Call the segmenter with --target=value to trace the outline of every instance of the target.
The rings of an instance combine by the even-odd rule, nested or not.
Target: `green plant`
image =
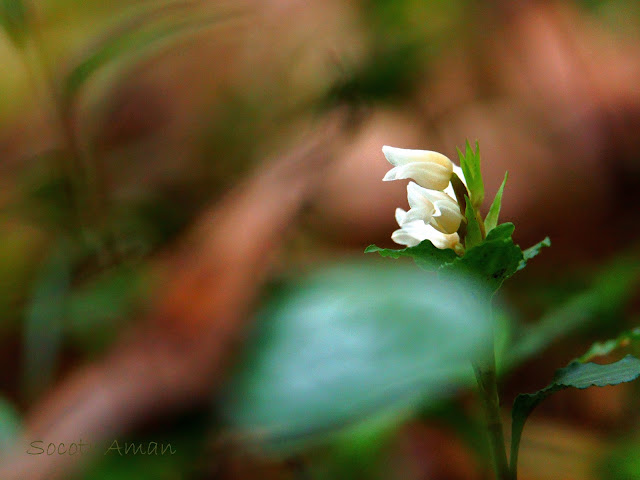
[[[261,446],[261,451],[286,456],[312,451],[323,445],[333,445],[321,471],[329,478],[378,478],[381,474],[378,453],[399,425],[474,381],[468,364],[472,365],[485,418],[483,422],[488,448],[498,480],[516,479],[519,442],[526,418],[541,401],[561,389],[608,385],[630,381],[640,375],[640,360],[630,356],[605,366],[587,363],[595,354],[606,353],[637,338],[634,332],[595,348],[557,373],[551,385],[534,394],[518,396],[513,409],[511,455],[508,459],[498,392],[498,377],[549,345],[551,341],[581,327],[592,317],[629,298],[636,275],[612,266],[588,292],[580,294],[543,318],[539,324],[528,327],[515,325],[493,306],[495,294],[507,280],[551,243],[548,238],[524,250],[513,242],[514,224],[498,222],[507,175],[484,217],[479,213],[484,197],[479,148],[468,145],[459,153],[461,168],[436,152],[383,148],[385,154],[394,167],[384,180],[417,179],[408,186],[410,211],[396,210],[399,227],[391,237],[405,249],[386,249],[371,245],[365,251],[394,259],[410,257],[423,271],[398,264],[334,266],[280,291],[262,312],[260,326],[229,386],[223,410],[230,426],[242,439]]]
[[[409,246],[402,250],[381,249],[375,246],[368,247],[366,251],[394,258],[410,256],[421,266],[437,270],[442,277],[454,272],[460,272],[478,279],[495,293],[509,277],[526,266],[527,262],[540,253],[541,248],[551,246],[548,238],[525,250],[514,244],[512,238],[514,225],[510,223],[499,224],[498,220],[507,174],[485,218],[481,216],[479,210],[484,198],[484,187],[480,166],[480,155],[478,143],[473,150],[468,141],[464,152],[458,151],[462,170],[454,173],[454,165],[445,164],[436,152],[382,148],[393,167],[390,173],[399,171],[403,174],[386,175],[385,180],[413,178],[424,188],[440,188],[442,172],[450,172],[449,203],[456,197],[458,210],[450,206],[443,208],[444,201],[440,193],[424,190],[427,208],[413,197],[411,191],[421,187],[411,182],[408,188],[411,211],[396,216],[400,227],[391,238]],[[589,352],[557,372],[552,383],[536,393],[517,396],[513,409],[510,461],[507,457],[499,401],[494,344],[490,346],[485,356],[474,364],[480,399],[485,409],[486,426],[496,477],[501,480],[517,478],[517,463],[520,440],[525,421],[536,406],[554,392],[567,388],[583,389],[592,386],[614,385],[636,379],[640,374],[640,360],[630,355],[607,366],[586,362],[597,354],[606,353],[635,337],[632,332],[616,340],[592,347]],[[441,220],[447,216],[461,219],[450,229],[444,228]],[[484,308],[487,318],[491,316],[491,297]],[[438,167],[443,164],[447,165],[446,171]]]

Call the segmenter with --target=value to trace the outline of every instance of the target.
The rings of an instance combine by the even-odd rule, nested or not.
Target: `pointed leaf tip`
[[[503,193],[508,177],[508,172],[505,172],[504,179],[495,196],[491,206],[487,215],[485,219],[485,229],[487,234],[494,228],[498,225],[499,217],[500,212]]]

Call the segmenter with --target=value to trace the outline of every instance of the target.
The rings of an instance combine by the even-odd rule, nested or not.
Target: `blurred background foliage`
[[[488,192],[495,192],[506,169],[511,174],[503,202],[504,219],[516,223],[515,239],[525,247],[549,234],[554,245],[515,278],[500,300],[497,329],[507,406],[519,391],[535,391],[550,381],[553,371],[586,351],[593,341],[612,338],[638,324],[638,205],[635,194],[640,178],[639,2],[618,0],[504,2],[399,0],[321,1],[138,1],[0,0],[0,340],[3,368],[0,372],[0,449],[9,445],[38,399],[79,365],[100,358],[154,300],[159,265],[202,212],[267,159],[284,151],[333,106],[346,104],[362,112],[363,119],[332,170],[320,179],[320,191],[286,243],[244,358],[215,406],[151,425],[136,433],[141,439],[162,438],[180,445],[181,455],[165,458],[113,457],[91,466],[81,478],[483,478],[486,459],[466,374],[441,361],[482,349],[488,328],[438,287],[413,277],[418,270],[397,270],[361,253],[370,242],[390,246],[394,207],[403,205],[403,187],[379,182],[387,168],[379,148],[385,144],[442,151],[452,158],[465,139],[480,139]],[[640,478],[638,462],[639,386],[633,385],[558,394],[536,413],[523,439],[522,478]],[[293,437],[320,430],[324,439],[311,449],[290,448],[275,456],[245,451],[246,432],[269,421]],[[469,287],[459,287],[459,299],[470,298]],[[431,296],[412,295],[418,284]],[[452,314],[441,309],[453,304],[461,308]]]

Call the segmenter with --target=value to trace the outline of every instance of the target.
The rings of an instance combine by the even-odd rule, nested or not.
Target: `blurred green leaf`
[[[18,46],[23,47],[27,33],[27,10],[25,5],[22,0],[0,0],[0,26],[4,28],[11,40]]]
[[[372,245],[365,249],[365,253],[372,253],[376,252],[383,257],[387,257],[395,259],[402,257],[409,257],[413,259],[418,266],[428,271],[436,271],[441,265],[453,261],[457,256],[453,250],[447,249],[437,249],[429,240],[425,240],[415,247],[409,247],[397,250],[393,249],[385,249]]]
[[[376,45],[365,65],[352,66],[339,64],[344,70],[328,93],[328,98],[330,105],[343,102],[357,103],[390,100],[405,96],[407,92],[412,90],[417,82],[422,81],[424,74],[420,68],[420,62],[424,54],[423,49],[414,42],[389,45]]]
[[[558,308],[544,315],[535,325],[523,329],[511,350],[508,364],[513,366],[546,348],[554,341],[562,336],[567,335],[594,322],[605,315],[608,319],[612,313],[619,311],[636,292],[637,286],[640,281],[640,266],[637,259],[625,257],[617,260],[597,274],[596,279],[590,288],[572,297]]]
[[[130,19],[111,31],[88,49],[88,53],[71,69],[63,85],[63,97],[67,102],[75,96],[78,91],[95,72],[107,64],[126,55],[136,54],[162,41],[177,37],[186,33],[210,26],[214,23],[228,18],[227,14],[218,11],[214,13],[201,11],[195,8],[193,2],[171,2],[152,9],[145,7],[141,13],[136,13]]]
[[[163,419],[158,423],[149,424],[141,434],[130,437],[110,438],[103,444],[93,443],[93,451],[97,453],[89,466],[71,478],[75,480],[181,480],[201,478],[207,478],[202,469],[206,470],[217,463],[220,448],[211,444],[211,417],[209,409],[197,408],[182,414]],[[113,444],[114,439],[118,441],[118,446],[124,450],[125,443],[139,447],[148,454],[128,454],[119,455],[115,448],[104,455]],[[149,442],[156,442],[158,455],[148,453]],[[164,446],[165,453],[160,455]]]
[[[84,350],[100,350],[109,344],[118,332],[121,320],[127,318],[140,299],[143,284],[140,271],[127,265],[122,265],[104,272],[97,278],[86,284],[76,288],[70,294],[67,301],[67,316],[65,324],[66,333]]]
[[[188,467],[184,458],[185,454],[183,446],[169,440],[163,442],[156,439],[130,439],[125,442],[129,444],[142,445],[143,450],[147,449],[150,441],[157,442],[159,452],[162,445],[171,444],[171,450],[177,453],[170,456],[168,446],[166,455],[145,455],[141,454],[121,456],[114,452],[105,456],[101,453],[97,458],[98,462],[76,479],[79,480],[172,480],[185,478],[185,471]],[[124,449],[125,440],[118,439],[118,445]],[[108,450],[110,445],[106,445],[103,450]]]
[[[323,460],[318,472],[317,478],[335,479],[337,478],[346,480],[388,478],[385,471],[385,452],[396,435],[398,428],[406,419],[407,412],[392,411],[381,415],[375,415],[355,426],[346,430],[332,440],[328,454]]]
[[[578,361],[585,363],[597,357],[608,355],[619,349],[628,347],[631,345],[636,345],[640,344],[640,328],[635,328],[635,329],[624,332],[614,339],[611,339],[604,342],[595,342],[583,356],[579,357]]]
[[[309,276],[268,305],[260,316],[260,328],[241,367],[229,387],[224,410],[231,426],[252,441],[262,442],[275,449],[294,449],[350,427],[376,415],[413,411],[421,401],[432,401],[445,396],[469,377],[469,360],[485,348],[492,334],[489,320],[484,314],[489,295],[464,278],[441,279],[398,264],[388,267],[356,265],[336,267]]]
[[[19,414],[11,404],[1,396],[0,399],[0,453],[7,450],[13,446],[13,443],[17,437],[21,428],[21,420]]]
[[[515,399],[512,414],[511,470],[516,471],[520,441],[525,422],[535,407],[552,394],[563,389],[570,388],[584,389],[594,386],[600,387],[633,381],[640,376],[640,359],[628,355],[620,361],[605,365],[601,365],[593,363],[582,363],[577,360],[573,361],[566,367],[557,371],[552,382],[547,387],[532,394],[521,394]]]
[[[498,225],[499,215],[501,208],[502,197],[503,193],[508,177],[508,172],[505,172],[505,177],[495,196],[489,211],[485,219],[485,230],[487,234]]]
[[[24,325],[24,390],[27,397],[31,398],[39,393],[49,385],[57,368],[58,358],[63,336],[63,324],[66,312],[68,292],[70,287],[72,259],[70,255],[70,243],[62,238],[52,249],[50,254],[36,280],[32,296],[27,309]]]
[[[597,470],[598,473],[597,478],[604,480],[640,480],[640,438],[635,436],[626,438],[616,439],[616,445],[605,453],[605,458],[599,464]]]

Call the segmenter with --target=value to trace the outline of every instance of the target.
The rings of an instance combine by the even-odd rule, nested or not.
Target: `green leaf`
[[[23,46],[25,41],[27,30],[27,10],[22,0],[0,0],[0,26],[4,28],[11,40],[18,46]]]
[[[393,411],[388,413],[374,416],[336,436],[331,442],[329,449],[329,455],[320,462],[318,475],[313,478],[353,479],[378,478],[385,468],[385,453],[393,440],[397,436],[398,426],[406,422],[406,413]]]
[[[521,437],[525,422],[536,406],[553,393],[568,388],[584,389],[594,386],[600,387],[633,381],[640,376],[640,360],[630,355],[619,361],[605,366],[593,363],[581,363],[577,361],[573,361],[566,367],[557,371],[551,384],[536,393],[519,395],[515,400],[512,412],[511,468],[514,473],[517,468],[518,454]]]
[[[619,349],[628,347],[631,345],[636,345],[640,343],[640,328],[634,328],[634,329],[624,332],[614,339],[611,339],[604,342],[597,342],[593,344],[585,354],[577,359],[582,363],[588,362],[594,358],[608,355]]]
[[[620,258],[596,274],[596,280],[589,289],[570,298],[558,308],[546,314],[533,326],[523,329],[519,340],[513,345],[508,363],[513,366],[532,356],[546,348],[555,340],[592,324],[599,318],[609,318],[615,312],[621,309],[636,292],[637,285],[640,281],[640,269],[629,267],[638,265],[637,259],[629,258]]]
[[[460,272],[478,278],[481,283],[488,286],[494,292],[498,290],[504,281],[515,273],[523,257],[522,250],[515,244],[510,236],[506,238],[488,239],[476,246],[466,251],[464,256],[456,258],[452,263],[445,265],[441,268],[441,272]],[[495,228],[493,238],[506,233],[511,228],[512,224],[507,224],[499,230]]]
[[[512,223],[503,223],[495,228],[487,234],[485,241],[502,240],[508,240],[512,235],[515,229],[515,225]]]
[[[255,338],[250,344],[247,356],[231,382],[223,406],[223,411],[231,426],[247,440],[257,441],[277,450],[294,450],[311,442],[331,439],[341,432],[377,415],[404,418],[426,402],[432,402],[455,391],[455,387],[467,382],[470,375],[469,359],[484,351],[493,335],[486,309],[489,294],[464,278],[442,279],[407,266],[396,264],[383,266],[357,265],[335,267],[312,275],[285,291],[262,311]]]
[[[640,439],[636,432],[628,432],[626,434],[614,439],[608,446],[604,454],[604,458],[599,461],[596,466],[597,471],[594,474],[594,478],[604,480],[640,480],[640,453]]]
[[[453,261],[457,256],[453,250],[449,249],[437,249],[429,240],[425,240],[415,247],[409,247],[397,250],[393,249],[386,249],[371,245],[365,249],[365,253],[371,253],[376,252],[382,256],[397,259],[401,257],[412,257],[416,264],[425,270],[430,271],[435,271],[442,265]]]
[[[526,266],[527,262],[533,258],[538,255],[543,247],[551,247],[551,242],[549,237],[545,237],[542,241],[527,249],[523,251],[523,259],[521,263],[518,267],[518,271],[522,269]]]
[[[123,321],[131,316],[143,293],[143,283],[140,268],[134,268],[125,264],[109,269],[85,284],[76,286],[68,296],[65,323],[65,333],[78,349],[86,351],[94,351],[101,350],[110,344],[118,333]]]
[[[226,19],[226,15],[217,11],[213,13],[200,11],[194,8],[190,2],[172,2],[150,9],[146,6],[142,7],[142,12],[137,12],[128,20],[106,34],[94,45],[88,49],[89,54],[85,55],[72,69],[67,76],[63,89],[63,96],[68,103],[72,98],[96,71],[113,61],[142,52],[163,41],[173,39],[181,35],[207,27],[216,22]]]
[[[63,334],[63,325],[66,315],[67,303],[71,279],[71,272],[73,259],[70,251],[71,247],[70,243],[62,237],[54,247],[37,278],[27,311],[24,327],[24,353],[25,363],[23,380],[25,393],[29,397],[33,397],[46,388],[52,380],[57,369]]]
[[[465,246],[467,250],[481,243],[482,241],[482,234],[474,205],[470,202],[469,197],[465,196],[466,205],[465,216],[467,220],[465,239]]]
[[[505,172],[505,176],[503,181],[496,194],[493,201],[488,213],[485,219],[485,230],[487,234],[492,230],[498,225],[499,215],[501,208],[502,197],[503,193],[508,177],[508,172]]]
[[[475,149],[473,151],[467,139],[465,147],[465,154],[458,148],[458,153],[462,170],[464,175],[473,205],[477,209],[481,206],[484,200],[484,185],[481,172],[479,145],[477,141]]]

